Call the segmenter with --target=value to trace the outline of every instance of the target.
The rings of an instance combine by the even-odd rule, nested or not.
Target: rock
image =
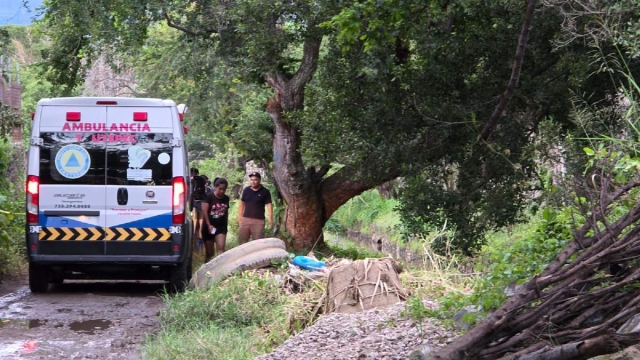
[[[459,311],[454,315],[454,319],[453,319],[457,327],[463,330],[467,330],[470,326],[470,323],[464,320],[464,316],[468,313],[476,313],[481,311],[481,308],[473,305],[470,305],[465,307]]]
[[[408,359],[414,350],[421,349],[425,351],[445,346],[445,339],[455,337],[454,333],[441,326],[437,320],[428,318],[424,320],[423,325],[424,338],[419,337],[416,328],[410,326],[411,321],[399,314],[405,309],[404,303],[398,303],[388,307],[365,311],[352,314],[332,313],[324,315],[311,326],[299,333],[291,337],[271,353],[258,357],[259,360],[300,359],[325,359],[329,360],[346,359]]]
[[[432,348],[427,344],[423,344],[417,348],[409,355],[409,359],[412,360],[426,360],[428,355],[432,352]]]
[[[503,290],[503,292],[507,297],[511,297],[517,293],[522,287],[522,285],[518,285],[517,282],[518,281],[515,281],[511,283]]]

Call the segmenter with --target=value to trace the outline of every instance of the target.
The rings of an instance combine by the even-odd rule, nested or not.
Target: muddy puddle
[[[102,283],[80,282],[69,282],[52,288],[49,293],[33,295],[24,284],[0,297],[0,359],[140,359],[141,347],[147,335],[158,329],[157,315],[164,305],[159,295],[162,289],[162,284],[106,282]]]

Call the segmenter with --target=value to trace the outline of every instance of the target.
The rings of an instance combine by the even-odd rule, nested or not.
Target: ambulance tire
[[[169,292],[174,293],[180,292],[184,291],[187,285],[189,280],[188,276],[189,270],[188,270],[191,265],[191,257],[187,260],[175,266],[170,269]]]
[[[47,267],[40,265],[29,262],[29,288],[32,293],[43,293],[48,291],[49,285],[49,272]]]

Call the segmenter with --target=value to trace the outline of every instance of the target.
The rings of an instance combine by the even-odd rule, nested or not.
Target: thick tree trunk
[[[300,131],[284,118],[282,107],[283,101],[276,97],[269,100],[267,109],[275,123],[275,132],[273,140],[273,177],[286,204],[285,216],[283,220],[286,231],[294,238],[294,250],[308,250],[323,242],[322,229],[324,224],[322,204],[317,184],[313,182],[304,167],[299,150],[300,146]],[[285,97],[296,95],[284,93],[280,95]]]
[[[302,131],[293,125],[288,117],[292,111],[304,110],[304,90],[316,69],[321,38],[310,38],[304,44],[303,57],[300,67],[295,75],[290,78],[281,73],[274,72],[265,75],[266,82],[275,90],[275,96],[269,99],[266,110],[273,120],[275,127],[273,142],[273,177],[286,204],[285,215],[283,221],[286,230],[293,238],[293,249],[300,252],[322,245],[323,241],[323,226],[331,215],[342,205],[355,196],[383,182],[397,177],[398,173],[391,173],[379,181],[369,182],[356,180],[356,173],[347,168],[343,168],[328,178],[323,178],[330,167],[324,167],[317,171],[312,167],[306,170],[300,151]]]

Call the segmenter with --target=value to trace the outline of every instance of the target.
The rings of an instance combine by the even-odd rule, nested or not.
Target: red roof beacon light
[[[134,112],[133,115],[133,120],[136,121],[147,121],[148,119],[148,113],[146,112]]]
[[[81,119],[81,112],[67,112],[66,115],[66,120],[69,121],[80,121]]]
[[[184,114],[186,114],[188,110],[188,107],[184,104],[179,104],[176,106],[179,114],[179,117],[180,121],[184,121]]]

